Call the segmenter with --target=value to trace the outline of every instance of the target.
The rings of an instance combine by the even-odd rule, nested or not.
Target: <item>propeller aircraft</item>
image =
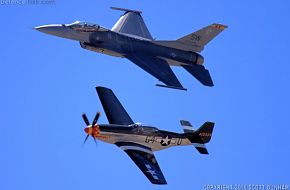
[[[176,146],[193,145],[200,154],[208,154],[205,144],[209,142],[211,138],[214,126],[214,122],[206,122],[198,129],[195,131],[189,121],[182,120],[180,121],[184,131],[184,133],[178,133],[160,130],[158,128],[138,123],[134,123],[111,89],[103,87],[96,87],[97,92],[106,115],[109,122],[109,124],[98,124],[98,120],[100,116],[100,112],[97,113],[91,125],[85,113],[82,116],[86,126],[84,130],[87,135],[84,142],[85,143],[91,135],[95,142],[98,140],[108,143],[116,145],[128,154],[128,155],[150,181],[152,184],[167,184],[164,176],[158,164],[153,152]]]

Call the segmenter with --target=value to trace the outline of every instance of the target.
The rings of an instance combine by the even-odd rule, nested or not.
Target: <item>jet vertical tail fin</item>
[[[228,27],[226,25],[216,24],[212,24],[199,30],[183,37],[175,41],[184,45],[192,47],[193,51],[197,52],[201,52],[204,48],[204,46],[214,38],[226,28]]]
[[[190,133],[185,133],[190,141],[201,154],[208,154],[208,152],[206,148],[205,144],[209,142],[211,138],[214,126],[214,123],[210,122],[205,122],[199,129]]]
[[[190,34],[184,36],[174,41],[175,40],[161,40],[153,41],[153,43],[173,48],[180,49],[186,51],[201,52],[204,48],[204,46],[208,43],[220,33],[225,29],[228,27],[226,25],[216,24],[212,24],[210,25]]]
[[[153,39],[141,15],[142,12],[137,10],[133,10],[122,8],[112,7],[110,8],[114,10],[125,11],[125,13],[121,16],[117,22],[113,27],[111,30],[117,32],[123,33],[125,34],[137,36],[148,39],[149,40],[153,40]]]

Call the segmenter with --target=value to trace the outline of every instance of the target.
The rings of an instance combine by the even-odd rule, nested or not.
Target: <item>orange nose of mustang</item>
[[[92,128],[90,127],[88,127],[84,129],[85,132],[90,135],[92,132]]]
[[[96,127],[88,127],[83,130],[89,135],[91,135],[95,137],[100,135],[100,130],[98,126]]]

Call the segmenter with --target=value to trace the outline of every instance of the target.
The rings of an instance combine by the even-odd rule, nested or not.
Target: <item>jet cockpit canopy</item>
[[[71,24],[65,25],[77,31],[86,32],[90,32],[105,31],[106,29],[101,27],[97,24],[92,23],[88,22],[77,21]]]

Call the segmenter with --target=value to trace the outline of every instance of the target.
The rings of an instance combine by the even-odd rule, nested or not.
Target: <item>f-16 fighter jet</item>
[[[103,27],[99,25],[86,22],[81,22],[77,21],[71,24],[54,24],[35,27],[36,30],[49,34],[73,40],[79,41],[82,48],[105,54],[129,59],[138,66],[158,79],[165,84],[156,84],[159,86],[185,90],[169,66],[181,66],[186,70],[205,86],[213,86],[213,82],[208,70],[203,66],[204,58],[198,53],[203,50],[205,45],[226,28],[227,26],[219,24],[212,24],[195,32],[184,36],[176,40],[163,41],[153,39],[141,15],[141,11],[111,7],[115,10],[120,10],[125,12],[116,23],[111,30]]]
[[[139,124],[141,123],[134,123],[115,95],[110,89],[102,87],[97,87],[96,89],[107,118],[110,124],[96,124],[100,115],[100,112],[97,113],[91,125],[85,114],[82,115],[87,127],[83,130],[87,133],[84,144],[90,136],[96,141],[97,139],[101,141],[117,145],[120,148],[125,151],[144,174],[153,184],[167,184],[167,183],[154,155],[153,152],[175,146],[193,145],[201,154],[208,154],[205,144],[210,141],[213,131],[214,123],[210,122],[206,122],[197,130],[193,130],[192,126],[189,121],[181,120],[181,124],[185,133],[177,133],[160,130],[155,127]]]

